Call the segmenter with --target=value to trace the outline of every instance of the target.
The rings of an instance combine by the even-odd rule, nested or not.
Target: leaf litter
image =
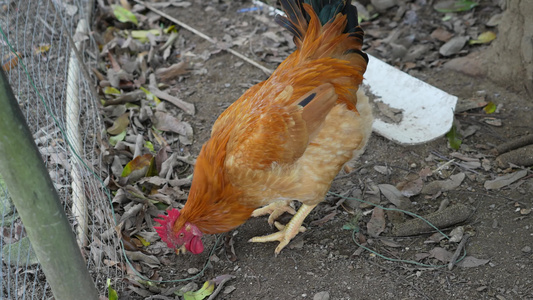
[[[134,21],[129,21],[109,31],[102,45],[101,61],[95,73],[104,76],[99,82],[102,101],[106,108],[104,114],[112,132],[108,138],[115,139],[104,154],[112,164],[119,168],[121,172],[112,172],[107,181],[119,197],[114,199],[119,217],[126,216],[120,228],[122,232],[150,237],[150,245],[145,245],[138,239],[140,247],[131,251],[145,254],[139,248],[159,255],[172,252],[163,247],[151,230],[150,217],[156,215],[169,206],[180,207],[186,197],[186,189],[190,183],[190,178],[177,170],[188,169],[194,160],[187,151],[187,147],[194,138],[192,127],[184,116],[196,114],[194,105],[182,100],[183,96],[175,86],[192,74],[200,75],[208,73],[201,60],[206,60],[228,45],[240,46],[248,44],[257,58],[267,62],[279,62],[293,50],[292,38],[262,15],[254,15],[255,19],[267,24],[267,30],[259,34],[255,32],[243,35],[240,29],[250,25],[243,22],[224,27],[224,45],[218,44],[219,49],[195,54],[193,48],[185,46],[181,35],[168,29],[161,19],[136,6],[132,14],[138,18],[139,27],[133,25]],[[467,34],[464,25],[450,26],[454,21],[469,19],[465,12],[451,14],[449,21],[442,21],[442,30],[429,37],[410,38],[408,31],[386,37],[380,30],[383,26],[382,22],[391,22],[395,16],[386,13],[382,19],[366,26],[369,38],[369,45],[380,53],[384,59],[409,72],[444,64],[448,58],[424,54],[428,49],[417,50],[417,42],[422,40],[430,45],[429,49],[437,49],[455,36],[463,37],[468,36],[470,41],[482,34],[481,28]],[[419,175],[395,182],[377,184],[377,203],[390,203],[391,207],[419,207],[420,198],[426,195],[437,197],[444,193],[460,189],[466,173],[454,173],[455,169],[442,169],[431,162],[419,170]],[[164,153],[154,165],[159,176],[142,176],[124,184],[119,178],[125,167],[138,157],[154,153]],[[370,236],[387,235],[391,233],[391,213],[374,208],[365,228]],[[470,153],[464,153],[459,143],[457,156],[451,155],[474,170],[481,159],[490,160],[486,158],[472,158]],[[150,270],[158,267],[152,261],[134,260],[134,268],[144,274],[154,274]],[[153,143],[152,149],[143,146],[137,156],[133,155],[136,144],[136,138],[140,133],[144,141]],[[396,56],[391,55],[395,50],[383,42],[388,38],[389,44],[399,45],[407,50],[404,55]],[[401,3],[404,15],[416,15],[416,6]],[[312,224],[320,226],[337,215],[334,210]],[[160,7],[178,6],[187,7],[190,2],[154,3]],[[462,54],[481,46],[469,43],[452,55]],[[389,166],[374,169],[384,175],[391,174]],[[434,256],[425,259],[444,258],[442,250],[435,250]],[[391,240],[383,244],[396,247],[402,243]],[[124,126],[124,119],[116,121],[125,114],[129,123]],[[230,256],[236,252],[228,243]],[[358,229],[357,222],[350,226],[350,230]],[[469,138],[459,129],[462,139]],[[476,106],[471,109],[482,109],[486,105]],[[392,112],[390,117],[396,117],[398,112]],[[414,16],[410,22],[418,22]],[[161,106],[157,99],[166,104]],[[163,197],[155,197],[158,192]],[[453,139],[459,139],[458,133]],[[365,197],[371,194],[365,191]],[[486,108],[492,112],[493,107]]]

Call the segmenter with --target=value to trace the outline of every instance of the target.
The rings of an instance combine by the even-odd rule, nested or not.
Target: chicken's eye
[[[179,238],[183,238],[184,237],[184,233],[183,232],[179,234]]]

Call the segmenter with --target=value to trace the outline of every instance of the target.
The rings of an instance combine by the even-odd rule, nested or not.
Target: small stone
[[[394,43],[392,43],[390,44],[391,48],[391,58],[395,59],[397,58],[401,58],[405,56],[407,52],[407,48],[402,45]]]
[[[483,76],[486,72],[485,67],[483,64],[483,60],[478,52],[474,52],[464,57],[458,57],[451,60],[444,64],[444,68],[448,69],[465,74],[469,76]]]
[[[194,275],[192,274],[196,274],[200,271],[196,268],[190,268],[187,270],[188,274]]]
[[[526,246],[522,248],[521,251],[525,253],[529,253],[533,250],[532,249],[530,246]]]
[[[452,33],[441,27],[439,27],[432,32],[430,36],[433,38],[443,42],[447,42],[453,37],[453,33]]]
[[[330,299],[330,295],[328,291],[321,291],[323,292],[318,292],[318,293],[314,295],[313,300],[328,300]]]
[[[380,11],[384,11],[396,5],[396,0],[371,0],[371,4],[375,7],[377,11],[382,12]]]
[[[226,294],[228,294],[232,292],[236,289],[236,287],[232,285],[229,286],[228,286],[224,289],[223,293]]]
[[[478,292],[482,292],[486,290],[487,290],[487,286],[482,286],[476,289]]]

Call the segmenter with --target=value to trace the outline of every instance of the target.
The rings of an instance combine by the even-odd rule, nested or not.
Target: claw
[[[275,250],[276,257],[280,252],[299,232],[303,232],[307,229],[305,227],[301,226],[305,218],[311,211],[316,205],[310,206],[304,204],[294,216],[291,220],[287,225],[283,225],[278,222],[273,223],[279,231],[275,233],[265,236],[255,237],[249,240],[251,242],[262,242],[279,241],[280,243]]]
[[[291,205],[292,201],[289,200],[285,201],[280,201],[272,203],[264,207],[254,210],[251,217],[256,217],[268,214],[270,214],[268,221],[269,225],[272,225],[276,219],[286,212],[293,215],[297,213]]]

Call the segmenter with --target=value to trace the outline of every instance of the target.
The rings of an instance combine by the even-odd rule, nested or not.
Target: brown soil
[[[474,235],[469,241],[466,248],[468,255],[484,259],[490,259],[490,263],[472,268],[429,268],[385,260],[366,251],[353,255],[358,248],[352,240],[352,232],[341,228],[354,217],[340,206],[333,219],[320,226],[308,226],[313,221],[323,218],[339,199],[330,196],[312,212],[305,222],[309,229],[299,236],[278,256],[274,258],[274,249],[278,243],[256,244],[247,242],[248,238],[273,232],[264,218],[251,219],[232,233],[237,260],[233,262],[226,258],[223,248],[214,252],[220,260],[212,261],[204,276],[194,281],[201,285],[204,281],[223,274],[230,274],[237,277],[225,284],[236,288],[229,294],[220,293],[217,299],[311,299],[319,292],[327,291],[331,299],[533,299],[533,254],[523,247],[533,247],[533,225],[530,215],[521,215],[516,208],[531,208],[533,184],[531,177],[520,184],[494,191],[487,191],[483,186],[484,181],[501,173],[494,167],[488,171],[477,169],[478,175],[452,166],[444,173],[453,174],[462,171],[467,173],[467,177],[458,189],[444,193],[437,199],[420,195],[410,198],[415,204],[413,212],[424,214],[435,210],[442,199],[447,198],[453,203],[464,203],[476,208],[476,213],[466,222]],[[495,145],[532,132],[531,104],[523,95],[512,93],[506,88],[480,78],[472,78],[439,68],[422,67],[411,70],[411,74],[460,98],[470,98],[478,91],[484,91],[490,100],[503,106],[496,116],[504,122],[502,127],[493,127],[482,122],[484,112],[480,109],[456,116],[462,126],[479,125],[477,132],[464,140],[460,152],[466,154],[484,153]],[[195,140],[190,150],[195,155],[209,136],[211,126],[219,114],[251,85],[267,78],[261,71],[228,53],[222,51],[212,55],[204,64],[208,74],[190,76],[178,85],[184,100],[195,103],[198,114],[185,118],[193,125]],[[433,150],[448,157],[451,152],[444,137],[423,145],[413,146],[401,146],[374,134],[371,138],[365,154],[360,159],[362,168],[350,176],[334,182],[331,191],[341,193],[364,189],[370,182],[396,184],[410,174],[416,174],[427,165],[435,170],[436,162],[425,160]],[[235,13],[238,9],[252,6],[249,2],[205,2],[197,0],[188,8],[170,8],[167,12],[212,37],[221,40],[229,26],[248,21],[250,31],[265,26],[253,18],[253,13]],[[201,269],[208,256],[214,237],[206,237],[206,252],[200,255],[167,256],[171,263],[158,274],[167,281],[191,276],[186,272],[190,268]],[[413,260],[415,254],[432,250],[436,245],[423,243],[429,235],[394,240],[400,245],[396,248],[387,247],[375,240],[369,247],[388,257]],[[216,52],[216,46],[183,29],[179,32],[195,54],[201,54],[205,50]],[[251,47],[246,45],[233,48],[259,61],[250,51]],[[373,166],[389,166],[392,170],[392,174],[384,175],[375,170]],[[365,231],[369,216],[365,216],[358,224]],[[273,70],[277,63],[260,62]],[[436,18],[431,15],[419,14],[419,18]],[[186,283],[174,283],[165,286],[181,286]]]

